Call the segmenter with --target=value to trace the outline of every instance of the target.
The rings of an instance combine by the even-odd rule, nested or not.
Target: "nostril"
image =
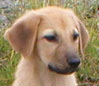
[[[80,63],[80,59],[76,59],[74,58],[72,59],[68,59],[68,64],[72,67],[78,67],[78,66]]]

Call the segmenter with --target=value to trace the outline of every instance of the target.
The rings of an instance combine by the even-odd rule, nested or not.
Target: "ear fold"
[[[16,51],[21,53],[23,57],[26,57],[31,56],[32,53],[35,46],[36,38],[37,37],[38,25],[40,23],[40,19],[39,16],[38,16],[32,12],[30,13],[29,13],[26,15],[25,15],[15,22],[10,29],[7,30],[4,35],[5,35],[5,37],[8,41],[14,50],[16,50]]]

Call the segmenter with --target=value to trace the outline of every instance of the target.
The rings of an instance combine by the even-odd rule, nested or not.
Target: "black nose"
[[[76,58],[70,58],[67,60],[69,65],[72,67],[78,67],[78,66],[80,63],[80,59]]]

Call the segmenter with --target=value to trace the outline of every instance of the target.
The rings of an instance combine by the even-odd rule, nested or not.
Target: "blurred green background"
[[[99,86],[99,0],[0,0],[0,86],[10,86],[14,79],[14,74],[16,66],[17,65],[20,58],[20,55],[15,53],[15,51],[11,49],[11,48],[7,41],[5,39],[4,41],[3,35],[6,29],[10,27],[13,22],[27,10],[37,9],[39,8],[53,5],[62,7],[67,8],[67,7],[73,9],[82,21],[83,21],[87,28],[89,32],[90,36],[90,40],[88,46],[85,51],[85,58],[82,58],[82,65],[81,69],[77,72],[77,75],[79,86]]]

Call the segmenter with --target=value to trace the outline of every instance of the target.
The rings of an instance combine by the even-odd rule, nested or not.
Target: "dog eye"
[[[73,38],[75,40],[79,37],[79,33],[74,31]]]
[[[56,35],[48,35],[44,36],[45,39],[49,41],[57,41]]]

